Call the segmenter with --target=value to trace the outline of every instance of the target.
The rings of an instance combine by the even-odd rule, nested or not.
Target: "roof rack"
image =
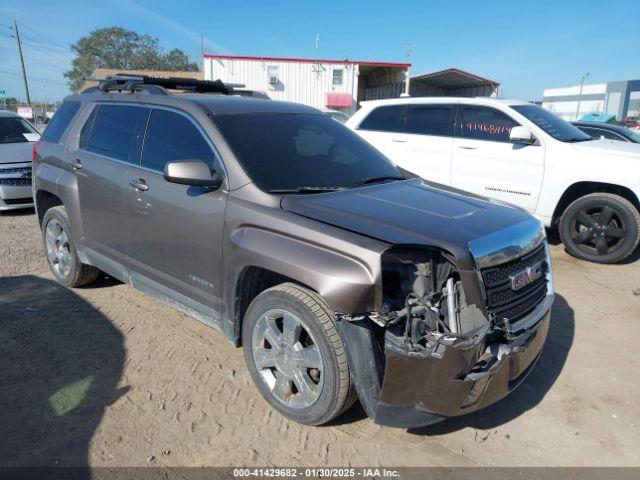
[[[268,98],[265,94],[249,90],[243,90],[244,84],[226,84],[219,80],[211,81],[170,77],[156,77],[141,75],[129,75],[117,74],[104,77],[86,77],[87,81],[98,82],[98,86],[85,89],[82,93],[107,92],[136,92],[145,91],[150,94],[170,95],[167,89],[199,93],[213,93],[252,96]]]

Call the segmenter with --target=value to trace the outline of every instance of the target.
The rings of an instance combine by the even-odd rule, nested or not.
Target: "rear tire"
[[[327,423],[351,407],[356,399],[345,349],[334,322],[334,315],[324,300],[313,291],[292,283],[285,283],[261,292],[251,303],[244,318],[242,337],[246,362],[250,373],[259,391],[268,403],[285,416],[300,423],[314,425]]]
[[[68,287],[79,287],[90,283],[96,280],[101,272],[97,268],[82,263],[78,257],[71,232],[70,223],[65,208],[61,206],[56,206],[46,211],[42,223],[42,231],[44,248],[48,263],[57,281]]]
[[[617,195],[606,193],[593,193],[580,198],[569,205],[560,218],[559,231],[561,239],[569,253],[579,258],[599,263],[607,264],[619,262],[630,256],[640,242],[640,213],[634,205],[626,199]]]

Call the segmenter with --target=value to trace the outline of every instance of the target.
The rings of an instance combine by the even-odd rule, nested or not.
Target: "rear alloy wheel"
[[[285,283],[261,292],[252,302],[245,315],[242,337],[246,363],[257,388],[270,405],[284,415],[300,423],[316,425],[328,422],[349,408],[356,401],[344,346],[335,326],[333,313],[321,297],[309,289],[290,283]]]
[[[564,212],[560,221],[560,236],[568,251],[574,256],[598,263],[615,263],[621,261],[632,253],[640,241],[640,214],[633,204],[627,200],[616,195],[603,193],[597,193],[584,196],[573,202]]]
[[[43,240],[46,256],[50,267],[56,279],[62,284],[68,287],[78,287],[93,282],[98,278],[100,271],[95,267],[81,263],[77,255],[70,231],[70,223],[65,208],[60,205],[47,210],[43,218],[42,225]]]

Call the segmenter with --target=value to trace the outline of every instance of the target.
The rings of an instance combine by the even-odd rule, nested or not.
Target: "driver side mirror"
[[[207,164],[198,160],[188,160],[186,161],[171,161],[166,164],[164,170],[164,177],[166,181],[173,183],[195,186],[207,187],[217,189],[221,187],[223,182],[223,176],[218,172],[211,172]]]
[[[519,143],[523,144],[530,145],[536,142],[536,140],[531,131],[528,127],[522,126],[516,126],[511,129],[510,134],[510,141],[514,143]]]

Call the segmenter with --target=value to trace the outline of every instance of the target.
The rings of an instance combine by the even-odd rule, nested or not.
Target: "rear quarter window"
[[[55,113],[47,125],[47,126],[42,135],[42,139],[49,142],[58,143],[68,126],[80,107],[80,102],[74,101],[65,101]]]

